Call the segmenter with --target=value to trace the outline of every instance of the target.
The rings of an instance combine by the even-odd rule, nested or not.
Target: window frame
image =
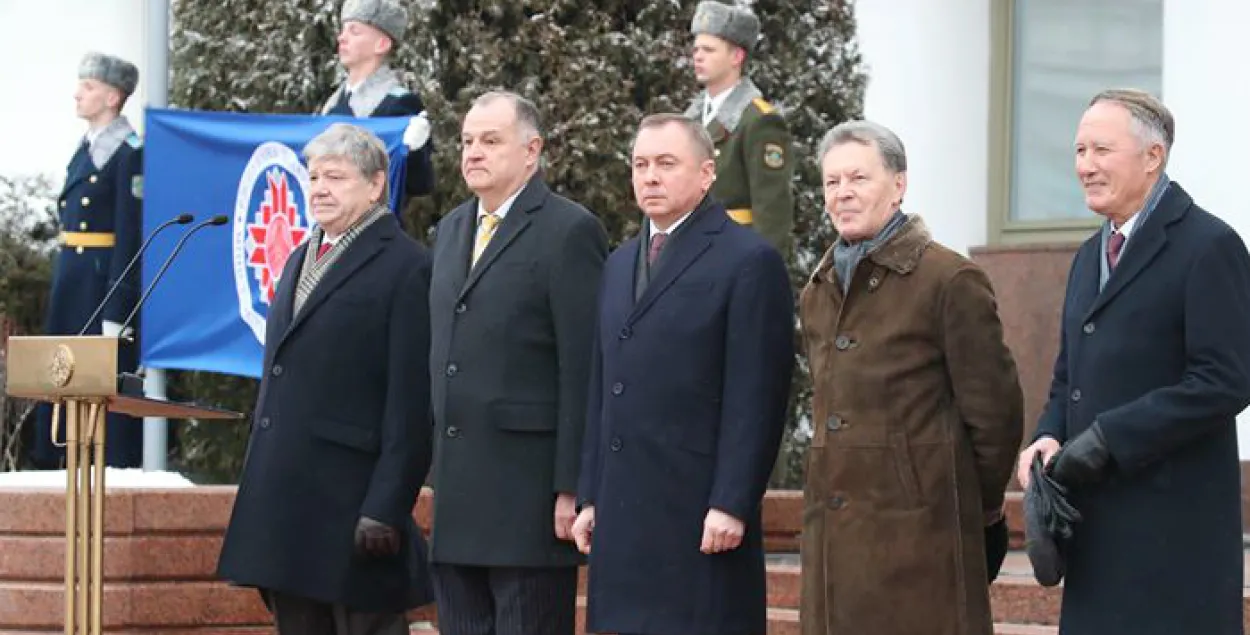
[[[1102,219],[1092,213],[1086,218],[1020,221],[1011,218],[1011,198],[1014,139],[1013,135],[1015,38],[1014,20],[1017,0],[990,0],[989,50],[990,54],[988,137],[987,237],[991,245],[1020,245],[1082,242],[1101,226]]]

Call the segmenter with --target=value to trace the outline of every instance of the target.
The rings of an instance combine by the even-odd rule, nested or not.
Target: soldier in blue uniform
[[[360,117],[412,117],[403,139],[409,150],[404,187],[406,196],[398,204],[397,210],[402,210],[409,197],[427,195],[433,191],[434,177],[431,154],[430,127],[423,103],[419,96],[402,85],[398,76],[387,63],[406,30],[409,19],[408,11],[399,0],[346,0],[341,11],[341,31],[338,37],[338,56],[348,76],[322,107],[321,114],[336,114]]]
[[[50,303],[45,326],[47,335],[77,335],[141,244],[142,170],[142,142],[120,110],[137,85],[139,72],[133,64],[112,56],[89,52],[80,63],[78,87],[75,94],[77,116],[88,122],[88,130],[68,166],[65,184],[59,197],[60,247],[53,275]],[[106,464],[112,467],[138,467],[142,458],[142,421],[124,415],[107,415]],[[98,317],[85,330],[86,335],[121,335],[121,326],[137,301],[141,287],[137,267],[123,282]],[[38,414],[33,458],[37,468],[56,469],[63,463],[64,420],[55,443],[51,437],[51,408],[44,406]],[[138,344],[120,339],[119,370],[133,371],[137,366]]]

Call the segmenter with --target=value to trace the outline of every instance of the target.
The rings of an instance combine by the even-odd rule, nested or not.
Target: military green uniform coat
[[[785,255],[791,253],[794,216],[794,198],[791,184],[794,170],[792,140],[783,117],[765,100],[753,82],[744,78],[730,93],[706,127],[716,148],[716,179],[711,192],[730,212],[731,217],[743,224],[746,216],[737,210],[749,211],[750,223],[770,243]],[[694,101],[685,114],[700,122],[707,94],[703,91]]]
[[[911,216],[898,232],[858,263],[845,296],[828,252],[800,297],[801,324],[812,375],[814,436],[807,462],[802,534],[802,634],[807,635],[991,635],[992,625],[984,548],[984,511],[1000,508],[1022,434],[1022,395],[1013,358],[1006,347],[991,285],[982,270],[964,257],[932,241],[919,218]]]

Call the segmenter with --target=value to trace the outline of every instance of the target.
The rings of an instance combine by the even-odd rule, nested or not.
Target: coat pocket
[[[492,409],[492,417],[498,429],[517,432],[545,433],[554,432],[557,427],[557,414],[554,402],[536,402],[532,403],[518,402],[505,402],[495,404]]]
[[[380,449],[380,440],[376,431],[327,419],[312,419],[308,425],[309,431],[315,437],[357,450],[370,453],[377,453]]]
[[[889,435],[889,442],[895,467],[906,505],[910,508],[920,507],[921,502],[921,494],[914,462],[906,434],[902,432],[894,432]]]

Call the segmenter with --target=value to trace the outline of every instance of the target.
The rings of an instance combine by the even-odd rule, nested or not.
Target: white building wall
[[[887,126],[900,136],[907,149],[909,186],[904,205],[905,211],[922,215],[938,241],[966,254],[969,247],[984,245],[987,239],[987,162],[989,95],[989,0],[858,0],[855,4],[859,45],[869,74],[865,102],[865,117]]]
[[[1250,243],[1250,190],[1246,185],[1250,172],[1250,109],[1250,85],[1242,69],[1246,60],[1250,60],[1250,38],[1246,38],[1245,25],[1250,24],[1250,4],[1217,0],[1164,0],[1164,59],[1163,98],[1176,118],[1176,139],[1168,170],[1171,177],[1184,186],[1199,204],[1231,225]],[[1240,454],[1243,461],[1250,460],[1250,417],[1244,412],[1239,419]]]
[[[135,127],[142,130],[142,109],[146,99],[143,88],[146,70],[144,0],[43,0],[0,2],[0,50],[6,63],[0,65],[0,86],[4,87],[5,100],[4,114],[0,119],[0,137],[6,150],[0,153],[0,174],[12,176],[45,173],[54,177],[58,183],[86,127],[85,122],[76,118],[73,96],[76,86],[78,65],[85,52],[95,51],[118,56],[135,64],[140,72],[140,86],[122,111]]]

